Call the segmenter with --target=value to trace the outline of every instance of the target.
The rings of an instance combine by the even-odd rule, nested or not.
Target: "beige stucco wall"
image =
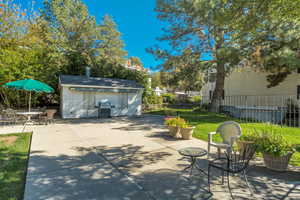
[[[266,79],[267,73],[261,72],[256,72],[248,67],[241,70],[236,70],[230,75],[226,78],[225,83],[225,92],[226,96],[245,95],[255,95],[259,96],[278,95],[297,95],[297,85],[300,85],[300,74],[294,73],[288,76],[283,82],[276,86],[271,88],[267,88],[268,83]]]
[[[244,105],[246,102],[249,106],[251,105],[255,106],[259,105],[264,106],[266,105],[271,106],[278,106],[285,103],[288,98],[290,98],[297,102],[296,96],[297,94],[297,86],[300,85],[300,73],[294,73],[288,76],[285,80],[275,87],[267,88],[268,83],[266,79],[267,73],[254,71],[251,67],[246,67],[241,69],[237,69],[230,74],[225,80],[225,85],[224,87],[226,99],[226,104]],[[202,90],[202,94],[206,100],[209,95],[209,90],[214,91],[215,83],[206,83]],[[238,96],[248,96],[246,101],[245,97],[235,97]]]

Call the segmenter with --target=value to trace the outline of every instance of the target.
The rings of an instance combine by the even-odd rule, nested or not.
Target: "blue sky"
[[[146,68],[155,67],[158,63],[151,54],[148,54],[145,49],[154,45],[155,44],[159,44],[156,38],[162,35],[162,31],[161,30],[164,24],[156,18],[156,12],[154,11],[156,0],[88,0],[82,0],[88,7],[90,14],[96,17],[98,24],[101,20],[104,14],[108,14],[112,16],[118,25],[118,29],[122,34],[122,38],[126,44],[125,48],[128,52],[129,56],[139,56]],[[21,4],[23,8],[27,7],[32,0],[14,0],[14,3]],[[35,0],[35,9],[41,8],[43,0]],[[166,44],[160,44],[160,46],[166,47]]]

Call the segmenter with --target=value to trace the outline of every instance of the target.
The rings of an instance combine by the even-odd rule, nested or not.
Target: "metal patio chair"
[[[57,110],[53,109],[46,109],[44,113],[43,114],[39,116],[39,119],[40,123],[42,122],[47,125],[47,124],[55,122],[54,121],[54,115],[56,114]]]
[[[220,159],[221,149],[226,149],[228,153],[229,152],[231,151],[232,146],[236,139],[240,137],[242,132],[241,133],[241,128],[239,124],[237,122],[231,121],[227,121],[223,123],[218,127],[216,132],[210,132],[208,136],[208,157],[209,159],[210,155],[211,146],[216,147],[218,150],[218,156]],[[223,140],[221,143],[213,142],[213,135],[214,135],[219,133]]]
[[[10,109],[3,110],[1,113],[1,123],[7,125],[15,125],[16,123],[17,117],[16,119],[16,114],[15,110],[8,108]]]
[[[209,161],[208,170],[208,189],[210,193],[210,186],[211,168],[214,168],[222,171],[222,184],[224,184],[224,175],[226,172],[227,176],[227,180],[228,188],[230,192],[232,198],[233,200],[233,197],[230,186],[230,179],[229,181],[230,174],[242,174],[248,187],[251,194],[252,195],[254,194],[253,193],[251,189],[246,175],[246,171],[249,165],[249,163],[253,156],[256,150],[256,146],[248,145],[244,148],[243,152],[240,152],[234,151],[230,153],[225,152],[226,158],[217,158],[213,160]]]

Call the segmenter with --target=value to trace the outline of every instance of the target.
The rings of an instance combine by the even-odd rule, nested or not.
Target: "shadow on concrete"
[[[73,149],[80,152],[80,156],[70,156],[62,154],[58,156],[49,156],[37,155],[43,152],[32,152],[30,163],[36,169],[31,169],[33,173],[28,176],[27,185],[27,195],[25,200],[32,199],[46,199],[50,198],[59,199],[124,199],[128,200],[139,199],[159,199],[163,200],[196,199],[230,199],[229,193],[226,185],[220,185],[221,181],[221,173],[213,169],[212,184],[212,191],[214,195],[211,197],[207,190],[207,177],[202,174],[194,174],[190,179],[180,171],[165,168],[141,171],[138,169],[160,162],[164,162],[172,153],[163,151],[164,149],[151,152],[141,150],[143,146],[129,145],[123,145],[118,147],[98,146],[89,148],[81,147],[74,147]],[[258,199],[297,199],[296,196],[300,194],[298,183],[292,183],[300,180],[299,172],[293,172],[279,173],[270,171],[263,167],[259,166],[255,166],[250,169],[248,173],[249,181]],[[244,180],[238,176],[231,176],[232,190],[235,199],[250,199],[249,192]],[[200,167],[206,171],[208,162],[204,157],[198,160]],[[183,169],[187,165],[179,165]],[[127,176],[133,178],[133,181],[127,178]]]
[[[162,151],[149,152],[141,150],[142,146],[126,145],[117,147],[98,146],[89,148],[78,147],[74,147],[75,150],[81,153],[81,156],[70,156],[62,154],[58,156],[49,156],[39,155],[42,151],[32,153],[30,161],[30,172],[27,181],[25,200],[32,199],[47,199],[51,198],[58,199],[126,199],[189,199],[196,194],[206,194],[207,192],[197,185],[197,179],[192,181],[183,178],[178,170],[162,169],[154,171],[150,170],[142,173],[134,174],[140,168],[163,161],[172,154]],[[132,177],[134,181],[128,179],[127,176]],[[205,183],[202,183],[204,188]]]
[[[146,135],[145,137],[157,139],[161,139],[167,141],[179,141],[183,139],[179,138],[174,138],[174,137],[170,135],[169,131],[161,131],[159,132],[155,132],[154,134]]]
[[[261,165],[252,166],[248,172],[248,177],[253,188],[255,193],[262,196],[266,199],[282,200],[283,199],[300,199],[300,171],[295,171],[279,172],[273,171]]]
[[[127,170],[133,170],[141,168],[141,167],[157,163],[163,161],[168,157],[172,155],[168,152],[163,151],[163,148],[162,150],[152,151],[145,151],[141,149],[145,146],[127,145],[124,145],[116,147],[100,146],[89,148],[84,148],[80,147],[76,150],[83,151],[87,151],[92,150],[90,151],[96,152],[105,159],[115,166],[121,169],[125,172],[130,172]]]
[[[94,118],[88,119],[57,119],[55,120],[55,124],[102,124],[116,123],[123,124],[125,125],[117,128],[112,128],[115,129],[130,131],[147,130],[151,130],[154,128],[164,128],[163,121],[164,116],[150,115],[142,115],[140,116],[136,116],[128,117],[122,116],[124,117],[116,117],[101,119]]]
[[[135,131],[146,130],[150,130],[160,128],[165,128],[164,123],[163,125],[164,119],[163,121],[164,117],[163,116],[147,115],[143,115],[143,116],[131,118],[127,118],[127,124],[123,126],[117,128],[113,128],[113,129],[129,131]]]

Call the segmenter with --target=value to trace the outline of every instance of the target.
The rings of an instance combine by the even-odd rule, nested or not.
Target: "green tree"
[[[272,0],[268,1],[264,0],[245,1],[241,0],[232,1],[224,0],[157,0],[157,5],[156,10],[158,13],[158,18],[170,24],[164,30],[165,34],[159,39],[169,41],[173,51],[163,51],[158,48],[151,49],[158,59],[165,58],[169,55],[180,55],[187,47],[192,49],[194,52],[198,52],[199,56],[206,54],[210,54],[212,58],[208,61],[203,61],[203,69],[216,69],[216,86],[213,95],[211,110],[218,111],[218,103],[222,97],[226,75],[231,72],[233,67],[237,66],[242,61],[249,60],[249,56],[253,54],[255,47],[253,43],[260,41],[265,31],[271,36],[272,29],[266,28],[271,25],[274,28],[284,22],[292,23],[291,19],[299,16],[298,12],[293,11],[293,6],[299,12],[299,1],[294,1],[284,0],[284,6],[280,0]],[[274,39],[276,43],[280,40]]]
[[[46,52],[47,46],[40,34],[42,30],[42,27],[40,22],[35,14],[27,15],[25,11],[9,0],[0,0],[0,23],[4,26],[0,26],[0,84],[11,81],[28,78],[38,79],[54,86],[58,85],[53,83],[57,70],[56,65],[51,65],[48,59],[48,53]],[[12,106],[21,107],[25,105],[27,100],[25,92],[8,89],[0,88],[1,103],[3,103],[7,106]],[[37,94],[33,96],[33,103],[37,103],[37,98],[39,98],[43,95]],[[50,99],[45,97],[45,103],[49,103]]]
[[[61,68],[64,73],[73,74],[83,74],[85,66],[95,66],[95,56],[99,54],[100,48],[100,32],[94,17],[90,16],[87,7],[79,0],[44,0],[44,8],[42,11],[42,15],[47,23],[46,27],[51,36],[48,44],[56,47],[55,48],[67,62],[61,64],[65,64]]]
[[[99,50],[99,55],[101,58],[113,63],[124,64],[125,62],[125,57],[127,53],[124,49],[124,43],[121,39],[121,33],[117,30],[117,25],[114,21],[111,16],[107,15],[106,14],[103,18],[102,23],[99,27],[100,41],[101,41],[98,46]]]
[[[156,72],[154,73],[153,73],[150,75],[151,79],[151,87],[154,88],[158,87],[162,87],[161,78],[161,74],[160,72]]]
[[[171,56],[173,55],[168,55],[165,62],[164,61],[163,67],[167,72],[168,73],[173,73],[172,77],[169,74],[168,83],[170,85],[174,85],[172,89],[177,89],[187,91],[197,91],[201,90],[202,87],[204,82],[203,81],[203,67],[198,52],[193,52],[193,50],[189,48],[185,48],[187,49],[182,50],[182,54]]]
[[[139,57],[137,57],[131,56],[129,59],[132,65],[135,65],[143,67],[143,64]]]
[[[197,54],[200,61],[200,55],[210,53],[213,60],[205,62],[201,65],[207,68],[215,68],[217,71],[217,76],[216,85],[213,97],[212,106],[212,110],[217,110],[217,105],[222,96],[227,69],[234,66],[239,63],[241,59],[239,55],[240,48],[231,37],[232,29],[230,25],[233,23],[235,6],[228,1],[218,0],[220,1],[200,0],[189,1],[181,0],[177,1],[163,0],[157,0],[157,5],[156,10],[158,13],[158,17],[160,20],[168,22],[170,25],[164,29],[165,34],[159,39],[162,40],[169,41],[169,43],[173,49],[173,52],[169,52],[158,49],[153,49],[152,52],[157,55],[158,58],[167,58],[173,55],[184,55],[183,51],[187,48],[191,49],[193,54]],[[167,61],[173,63],[168,58]]]

